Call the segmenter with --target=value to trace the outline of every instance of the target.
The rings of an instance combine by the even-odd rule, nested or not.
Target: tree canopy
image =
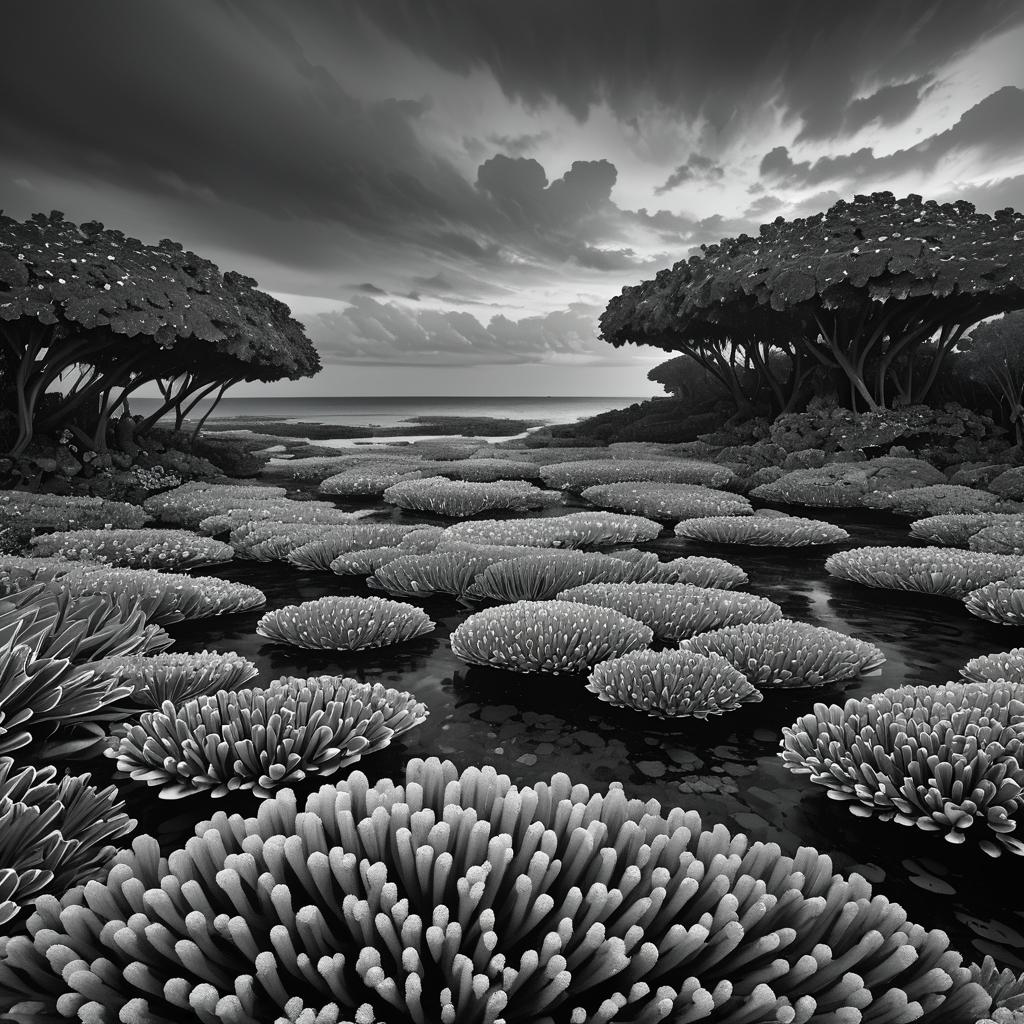
[[[822,214],[762,226],[759,235],[724,239],[612,299],[601,318],[602,337],[614,345],[647,344],[688,354],[710,368],[728,361],[761,369],[774,351],[787,356],[792,379],[772,385],[780,398],[797,384],[802,359],[839,371],[849,383],[852,401],[873,409],[886,406],[891,395],[903,402],[923,400],[945,356],[973,324],[996,314],[1024,306],[1024,215],[1006,208],[991,216],[977,213],[969,202],[942,204],[913,195],[898,200],[888,191],[838,202]],[[930,366],[914,380],[914,352],[930,340],[935,347]]]
[[[1003,407],[1015,431],[1018,444],[1024,444],[1024,311],[1016,311],[978,325],[964,342],[960,362],[967,375],[988,389]]]
[[[255,280],[234,272],[222,273],[214,263],[165,238],[153,246],[92,221],[77,226],[55,211],[48,216],[38,213],[22,223],[0,213],[0,339],[6,351],[5,384],[15,390],[20,434],[13,450],[24,450],[35,429],[50,429],[55,423],[36,419],[41,397],[65,374],[77,373],[60,414],[90,409],[99,431],[114,407],[145,381],[186,382],[184,390],[171,388],[177,401],[243,380],[296,379],[316,373],[320,367],[318,354],[287,306],[257,288]]]

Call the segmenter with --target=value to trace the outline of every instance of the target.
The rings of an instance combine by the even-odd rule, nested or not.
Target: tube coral
[[[289,605],[266,613],[257,624],[256,633],[273,641],[303,648],[353,651],[403,642],[433,631],[435,624],[421,609],[409,604],[373,597],[368,598],[329,596],[295,605]]]
[[[762,701],[762,695],[743,674],[718,655],[678,650],[655,651],[641,650],[604,661],[594,667],[586,688],[607,703],[640,711],[657,718],[695,717],[702,718],[735,710],[745,703]]]
[[[470,616],[452,632],[450,642],[453,653],[464,662],[524,673],[581,673],[600,661],[648,646],[654,637],[649,627],[612,609],[601,607],[587,608],[567,601],[520,601],[487,609]]]
[[[718,654],[743,673],[756,686],[763,689],[772,688],[817,687],[853,678],[884,664],[884,653],[874,645],[829,629],[786,619],[768,622],[738,624],[699,634],[683,642],[683,648],[705,654]]]
[[[17,1024],[61,1014],[99,1021],[204,1022],[330,1024],[374,1021],[588,1024],[708,1021],[808,1022],[857,1018],[880,1023],[974,1024],[980,1016],[1016,1003],[1020,984],[985,965],[966,967],[944,933],[917,926],[859,875],[837,875],[830,859],[805,846],[788,857],[778,848],[703,822],[697,814],[628,798],[617,782],[599,794],[562,776],[519,788],[490,767],[465,769],[433,759],[410,761],[401,781],[372,783],[359,771],[310,795],[301,806],[289,791],[264,802],[254,818],[220,813],[197,826],[195,838],[165,859],[154,839],[143,837],[117,859],[106,881],[40,901],[26,935],[9,940],[0,956],[0,1006]]]
[[[677,536],[712,543],[775,547],[798,547],[834,544],[850,539],[846,530],[827,522],[791,516],[769,516],[756,514],[745,517],[708,517],[685,520],[677,524],[674,531]]]

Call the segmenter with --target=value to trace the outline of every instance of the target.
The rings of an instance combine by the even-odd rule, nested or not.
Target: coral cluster
[[[971,537],[989,525],[993,525],[1005,519],[1017,519],[1015,514],[983,513],[971,514],[945,514],[925,517],[910,523],[910,532],[913,537],[935,544],[954,547],[967,547]]]
[[[788,516],[769,516],[756,514],[747,517],[719,516],[685,520],[677,524],[674,531],[677,536],[711,543],[774,547],[797,547],[835,544],[849,539],[849,535],[844,529],[824,521]]]
[[[159,710],[143,714],[137,724],[120,729],[108,754],[116,759],[118,773],[160,788],[161,798],[179,798],[204,790],[216,798],[239,788],[267,798],[278,788],[301,781],[309,775],[326,776],[389,744],[394,737],[424,722],[428,708],[406,692],[332,675],[308,678],[281,677],[262,688],[220,692],[181,703],[165,702]]]
[[[214,484],[194,481],[146,498],[142,507],[162,523],[192,529],[196,529],[204,518],[236,509],[244,509],[262,505],[271,506],[286,500],[286,489],[278,486],[224,484]]]
[[[989,583],[970,591],[963,599],[966,608],[971,614],[999,625],[1018,626],[1024,625],[1024,577],[1015,576],[1003,580]]]
[[[184,530],[168,529],[84,530],[62,531],[34,537],[32,543],[35,555],[54,556],[72,560],[94,561],[127,568],[183,569],[229,561],[234,555],[234,549],[228,544]]]
[[[782,617],[781,607],[768,599],[748,594],[684,584],[652,583],[589,583],[560,591],[557,599],[593,606],[611,608],[650,627],[658,640],[674,642],[714,628],[740,623],[772,621]]]
[[[732,589],[748,583],[748,576],[742,568],[726,560],[714,557],[693,555],[679,557],[660,564],[657,582],[679,582],[701,587],[710,587],[720,589]]]
[[[987,525],[970,537],[968,545],[971,550],[997,554],[1024,555],[1024,516],[1017,516]]]
[[[463,551],[435,551],[427,554],[402,555],[377,568],[367,581],[369,586],[396,596],[426,597],[438,594],[461,596],[469,589],[477,575],[490,565],[493,559],[486,556]]]
[[[737,624],[702,633],[684,641],[681,647],[698,653],[721,655],[760,689],[773,688],[818,687],[853,678],[878,667],[885,662],[885,655],[875,645],[826,628],[781,618],[773,621]]]
[[[729,485],[736,478],[731,470],[713,463],[681,459],[667,459],[647,460],[627,459],[592,459],[550,464],[540,469],[541,477],[549,487],[577,492],[593,486],[631,481],[658,482],[693,484],[713,488]]]
[[[332,564],[338,556],[356,550],[378,547],[402,546],[407,537],[420,531],[417,525],[382,523],[333,528],[320,531],[320,538],[306,540],[292,549],[285,559],[292,565],[305,570],[327,572],[332,571]]]
[[[968,836],[990,855],[997,856],[1005,849],[1024,855],[1024,843],[1013,836],[1024,777],[1024,685],[1000,681],[993,683],[951,683],[944,686],[907,686],[886,690],[865,699],[850,699],[842,706],[820,704],[783,731],[783,761],[789,770],[827,788],[830,798],[850,802],[850,811],[861,816],[873,815],[941,834],[949,843],[964,843]]]
[[[421,609],[405,603],[376,598],[329,596],[295,605],[289,605],[266,613],[257,624],[256,633],[273,641],[302,648],[352,651],[394,644],[412,639],[432,631],[436,625]]]
[[[523,673],[581,673],[598,662],[648,646],[654,637],[651,628],[607,607],[586,607],[572,602],[556,601],[522,601],[490,608],[470,616],[453,631],[450,638],[451,647],[456,656],[467,663]]]
[[[424,467],[433,476],[442,476],[457,480],[485,483],[518,480],[535,480],[539,478],[539,470],[535,463],[502,458],[472,457],[467,459],[451,460],[437,460],[426,463]]]
[[[374,1021],[596,1024],[619,1021],[918,1021],[922,1024],[969,1024],[1016,1002],[1019,985],[985,964],[966,967],[944,933],[916,926],[858,875],[837,875],[829,858],[803,847],[792,856],[719,826],[707,830],[697,814],[628,798],[618,783],[596,794],[565,776],[519,788],[490,767],[465,769],[433,760],[409,762],[403,780],[372,783],[360,772],[309,795],[302,807],[288,791],[264,803],[253,818],[215,814],[184,847],[164,859],[155,840],[144,836],[118,858],[106,881],[41,901],[25,935],[8,941],[0,958],[0,1010],[16,1022],[78,1015],[82,1020],[213,1021],[254,1024],[277,1020],[311,1024]]]
[[[866,507],[891,511],[897,514],[918,518],[939,515],[962,515],[983,512],[1000,504],[1000,499],[990,492],[959,485],[945,483],[891,491],[870,493],[864,496],[861,503]]]
[[[139,655],[102,660],[94,664],[95,670],[105,677],[133,689],[127,701],[127,714],[133,714],[142,709],[160,708],[167,701],[177,705],[196,697],[213,694],[221,690],[237,690],[257,676],[256,666],[250,661],[233,652],[203,651],[193,653],[163,653],[151,656]]]
[[[643,517],[607,512],[579,512],[558,516],[509,520],[483,520],[455,524],[444,531],[442,546],[453,541],[467,541],[485,544],[549,547],[570,547],[609,546],[614,544],[643,542],[655,539],[661,533],[661,524]]]
[[[408,553],[407,549],[399,546],[384,546],[376,548],[361,548],[339,555],[330,562],[330,571],[338,575],[370,576],[387,563]]]
[[[248,522],[269,522],[295,524],[316,524],[334,526],[355,522],[370,514],[370,510],[361,510],[350,512],[340,510],[335,505],[318,501],[297,501],[285,499],[276,499],[272,501],[253,501],[249,506],[207,516],[199,522],[198,529],[210,535],[227,533]]]
[[[690,484],[628,481],[587,487],[580,496],[594,505],[640,515],[657,520],[678,520],[701,517],[727,515],[750,515],[753,509],[748,499],[738,494]]]
[[[980,587],[1024,572],[1024,557],[995,555],[952,548],[923,547],[878,546],[856,548],[829,556],[825,563],[826,570],[835,577],[874,587],[946,596],[961,599]]]
[[[427,471],[420,461],[410,462],[395,460],[389,460],[380,464],[364,465],[347,468],[322,480],[319,486],[319,493],[340,497],[379,497],[390,487],[403,481],[416,479],[425,475]]]
[[[1015,684],[1024,683],[1024,648],[1015,648],[1009,651],[993,653],[971,659],[960,670],[960,674],[969,682],[984,683],[1002,680]]]
[[[524,511],[558,503],[561,497],[559,492],[545,491],[523,480],[499,480],[489,483],[452,480],[442,476],[432,476],[421,479],[401,481],[390,486],[382,493],[384,501],[408,510],[427,512],[452,518],[465,518],[491,510]]]
[[[746,703],[762,701],[762,695],[745,676],[720,655],[680,650],[653,651],[641,650],[598,663],[589,677],[587,688],[607,703],[640,711],[657,718],[695,717],[704,718],[734,710]]]
[[[10,490],[0,492],[0,526],[12,533],[16,543],[24,545],[37,531],[59,529],[86,529],[139,528],[149,519],[147,513],[136,505],[94,497],[70,496]]]

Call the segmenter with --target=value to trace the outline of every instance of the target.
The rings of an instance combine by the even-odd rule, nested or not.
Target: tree
[[[791,403],[806,377],[808,363],[839,371],[850,387],[852,408],[884,409],[891,397],[901,404],[924,401],[946,356],[973,324],[999,313],[1024,307],[1024,215],[1008,209],[989,217],[965,202],[941,205],[914,195],[898,200],[889,191],[838,202],[823,214],[761,226],[759,237],[727,238],[612,299],[601,319],[602,338],[617,346],[630,342],[686,352],[709,367],[730,350],[761,371],[779,402]],[[935,352],[925,373],[912,374],[914,352],[931,341]],[[773,352],[790,355],[790,379],[783,381],[769,371]]]
[[[1015,430],[1017,445],[1024,445],[1024,311],[1016,311],[977,326],[963,344],[960,365],[970,378],[980,383],[990,391],[1005,410],[1010,423]]]
[[[167,239],[152,246],[95,222],[75,225],[56,212],[19,222],[0,214],[0,342],[6,351],[6,381],[17,405],[18,435],[11,454],[23,453],[37,430],[46,431],[68,424],[93,431],[88,440],[101,448],[109,416],[145,381],[182,381],[165,413],[205,389],[210,392],[242,380],[296,379],[316,373],[321,366],[315,349],[286,306],[259,290],[252,279],[236,273],[223,273],[211,262]],[[58,411],[39,416],[41,398],[61,379],[72,380]]]

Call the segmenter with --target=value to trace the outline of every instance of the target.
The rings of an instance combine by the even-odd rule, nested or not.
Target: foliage
[[[659,459],[655,460],[623,459],[595,460],[556,463],[542,467],[540,471],[543,481],[550,487],[577,492],[596,485],[635,481],[679,483],[697,485],[714,488],[729,484],[735,479],[731,470],[711,463],[679,459]]]
[[[162,1024],[187,1017],[252,1024],[275,1020],[323,1024],[344,1021],[588,1022],[686,1020],[826,1021],[859,1014],[879,1024],[915,1019],[922,1024],[973,1024],[995,1005],[985,983],[998,993],[1000,1007],[1015,1005],[1019,984],[990,965],[966,967],[944,933],[919,927],[859,875],[837,875],[829,858],[805,846],[792,856],[719,826],[706,828],[697,814],[628,798],[618,783],[596,794],[564,775],[519,788],[491,767],[465,769],[433,760],[411,760],[398,784],[385,779],[375,786],[360,772],[309,795],[302,807],[290,792],[264,802],[254,818],[215,814],[186,846],[164,859],[155,839],[143,837],[118,858],[106,882],[40,902],[26,936],[9,940],[0,960],[0,1009],[18,1023],[60,1012],[112,1021],[137,1016]],[[223,940],[205,937],[214,921],[223,922]]]
[[[561,499],[560,492],[542,490],[525,481],[517,480],[498,480],[492,483],[481,483],[447,479],[441,475],[420,479],[399,481],[383,491],[383,501],[405,509],[421,511],[454,518],[464,518],[493,510],[524,511],[558,503]]]
[[[559,516],[505,520],[482,520],[455,524],[445,530],[441,544],[445,545],[453,541],[469,541],[487,544],[550,547],[571,547],[606,546],[630,542],[645,542],[655,539],[661,532],[661,524],[642,517],[606,512],[578,512]]]
[[[1008,518],[985,526],[970,537],[968,545],[971,550],[999,554],[1024,555],[1024,515],[1019,515],[1013,518]]]
[[[993,653],[971,659],[960,670],[960,675],[967,681],[981,684],[999,681],[1005,681],[1015,684],[1024,683],[1024,648],[1015,648],[1009,651]]]
[[[920,547],[878,546],[856,548],[829,556],[825,563],[826,571],[833,576],[868,586],[944,596],[962,600],[972,591],[987,584],[1024,572],[1024,558],[932,546]]]
[[[744,675],[717,654],[706,655],[689,651],[669,650],[659,652],[640,650],[598,663],[590,675],[586,688],[607,703],[643,712],[657,718],[695,717],[701,719],[735,710],[744,704],[762,701],[762,695]]]
[[[960,364],[969,377],[978,382],[996,395],[1008,421],[1015,431],[1017,444],[1024,444],[1024,312],[1018,310],[978,325],[961,345],[963,352]]]
[[[844,529],[824,521],[787,516],[768,516],[756,514],[748,517],[708,517],[685,520],[675,525],[676,536],[710,543],[776,547],[797,547],[835,544],[849,539],[849,535]]]
[[[643,623],[652,629],[656,640],[674,642],[717,627],[746,622],[765,622],[782,617],[782,611],[778,605],[763,597],[686,584],[617,582],[607,583],[600,582],[581,585],[563,590],[557,596],[558,600],[610,608]]]
[[[35,554],[76,560],[101,562],[112,566],[130,568],[183,569],[229,561],[234,555],[234,549],[228,544],[184,530],[162,529],[61,531],[33,538],[32,543]]]
[[[579,674],[598,662],[650,645],[654,635],[649,627],[614,610],[602,607],[583,607],[571,601],[520,601],[487,609],[467,617],[451,634],[450,643],[455,656],[468,663],[523,673]]]
[[[581,496],[593,504],[659,520],[676,520],[713,515],[749,515],[753,510],[749,500],[737,494],[689,484],[653,483],[630,481],[589,487],[582,491]]]
[[[694,636],[680,644],[682,648],[704,654],[718,654],[747,676],[752,684],[762,689],[771,688],[818,687],[853,678],[878,667],[886,660],[881,650],[874,645],[829,629],[791,620],[779,618],[772,621],[731,625]]]
[[[295,605],[289,605],[266,613],[257,624],[256,633],[273,641],[303,648],[353,651],[403,642],[433,631],[435,624],[421,609],[409,604],[373,597],[368,598],[329,596]]]
[[[865,495],[861,503],[866,507],[891,511],[897,514],[916,518],[942,514],[967,514],[985,511],[999,506],[999,498],[987,491],[948,483],[884,492],[876,492]]]
[[[202,651],[189,653],[163,653],[151,656],[138,655],[104,660],[95,664],[95,670],[104,677],[133,688],[127,703],[127,716],[136,714],[141,709],[159,709],[166,702],[178,705],[193,698],[238,689],[258,675],[255,664],[233,652]]]
[[[118,773],[160,788],[159,797],[172,800],[206,791],[216,798],[242,788],[266,799],[276,790],[314,775],[325,777],[388,745],[393,738],[424,722],[429,710],[406,692],[342,677],[324,676],[307,678],[282,677],[261,688],[221,692],[176,704],[167,700],[158,711],[144,713],[137,724],[120,730],[108,754],[116,758]]]
[[[963,844],[969,835],[990,856],[999,856],[1004,849],[1024,855],[1024,843],[1012,835],[1024,780],[1024,686],[1000,681],[992,684],[952,683],[942,686],[907,686],[883,691],[866,699],[849,699],[843,706],[816,704],[813,711],[783,730],[783,762],[789,770],[827,788],[830,798],[849,802],[850,811],[861,817],[871,816],[941,834],[949,843]]]
[[[989,583],[970,591],[964,598],[965,607],[972,614],[978,617],[997,624],[1020,627],[1024,624],[1024,577],[1014,577],[1006,580]]]
[[[0,757],[0,926],[9,934],[28,917],[33,902],[42,895],[58,896],[88,880],[104,877],[117,850],[112,844],[131,832],[137,823],[124,813],[124,804],[113,785],[101,790],[90,784],[91,775],[64,775],[58,780],[55,766],[17,768],[12,758]]]
[[[481,570],[465,593],[465,597],[506,602],[525,600],[549,600],[566,588],[591,582],[639,582],[651,580],[658,576],[661,564],[656,554],[646,552],[640,560],[630,561],[596,552],[558,551],[526,554],[488,564]]]

